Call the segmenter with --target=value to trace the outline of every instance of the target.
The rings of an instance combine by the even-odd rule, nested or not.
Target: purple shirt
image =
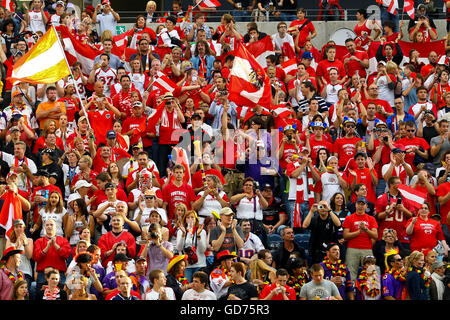
[[[97,276],[100,282],[102,283],[105,276],[105,269],[101,266],[102,265],[98,263],[94,265],[92,265],[93,270],[94,269]],[[98,300],[102,299],[102,294],[101,294],[96,290],[94,286],[91,286],[90,291],[90,293],[95,295],[96,296]]]
[[[115,277],[115,273],[114,271],[109,273],[107,273],[102,282],[103,287],[111,290],[117,288],[117,285]]]
[[[347,267],[345,268],[346,272],[346,277],[342,277],[342,282],[341,286],[338,287],[339,292],[343,300],[347,300],[347,295],[346,293],[354,291],[353,284],[351,280],[350,272],[349,271]],[[323,262],[320,263],[324,269],[324,279],[331,280],[332,277],[333,279],[333,275],[332,270],[327,268]]]
[[[169,261],[169,259],[165,257],[160,248],[159,248],[154,245],[150,244],[148,251],[148,268],[146,276],[149,278],[149,275],[152,270],[159,269],[163,270],[165,275],[167,274],[167,268]],[[160,244],[166,249],[172,252],[173,252],[173,244],[169,242],[165,241]]]
[[[391,296],[397,300],[403,300],[402,298],[402,294],[405,287],[405,283],[395,279],[393,275],[389,273],[387,273],[383,276],[382,283],[382,295],[383,297],[387,296]]]

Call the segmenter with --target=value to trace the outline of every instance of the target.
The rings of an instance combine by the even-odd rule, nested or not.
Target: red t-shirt
[[[393,110],[391,106],[386,100],[378,99],[370,99],[366,100],[362,100],[363,103],[366,108],[369,102],[373,102],[378,106],[382,106],[387,113],[393,113]],[[384,122],[386,122],[387,118],[383,115],[382,114],[377,112],[375,115],[376,115],[376,118]],[[359,110],[359,105],[358,108]]]
[[[437,244],[437,240],[445,240],[444,234],[443,234],[440,223],[437,220],[429,219],[426,221],[418,217],[413,229],[413,234],[411,237],[410,248],[411,246],[411,251],[422,251],[422,249],[430,249],[434,248]],[[413,218],[410,218],[406,224],[406,229],[411,223]]]
[[[264,288],[260,295],[260,299],[263,299],[269,295],[271,291],[275,289],[276,288],[278,284],[274,283],[269,285],[264,286]],[[296,294],[294,289],[286,285],[285,286],[286,292],[286,296],[291,300],[296,300]],[[283,296],[281,293],[275,295],[270,299],[273,300],[284,300]]]
[[[378,228],[378,225],[374,217],[367,215],[368,214],[358,215],[357,213],[353,213],[345,218],[343,225],[344,230],[346,227],[350,232],[354,232],[359,230],[359,225],[362,221],[369,230]],[[370,236],[366,232],[362,232],[361,234],[354,238],[348,241],[348,248],[363,249],[372,249],[372,242]]]
[[[300,47],[304,47],[306,40],[307,42],[307,37],[310,33],[312,34],[315,30],[315,28],[312,22],[310,20],[310,23],[309,23],[302,28],[299,33],[298,38],[298,46]],[[309,20],[305,18],[302,20],[297,19],[293,21],[290,23],[289,28],[293,27],[297,27],[297,31],[304,24]]]
[[[322,148],[326,148],[328,150],[332,150],[333,146],[330,142],[326,141],[327,140],[323,137],[322,136],[322,141],[316,141],[314,136],[311,136],[310,139],[310,148],[311,146],[310,155],[313,163],[315,163],[316,160],[318,155],[318,151]]]
[[[168,124],[167,126],[163,126],[161,122],[159,132],[159,144],[177,144],[179,141],[179,135],[175,134],[176,129],[174,127],[174,114],[176,113],[175,109],[171,112],[165,111],[167,112]]]
[[[360,63],[355,60],[350,60],[346,65],[348,73],[348,76],[351,77],[355,74],[357,69],[359,72],[359,76],[364,78],[366,75],[366,69],[362,67]],[[352,55],[349,51],[342,59],[344,61],[348,58],[352,56],[353,56],[363,61],[364,60],[369,59],[368,56],[367,52],[358,50],[356,50]]]
[[[329,73],[329,69],[333,68],[337,68],[339,72],[339,79],[342,79],[346,74],[346,72],[343,64],[340,60],[336,59],[335,60],[335,61],[324,60],[320,61],[317,67],[316,72],[316,76],[319,77],[324,77],[325,80],[329,83],[330,83]]]
[[[364,184],[367,188],[367,197],[366,197],[369,202],[375,203],[376,201],[376,195],[375,188],[372,182],[372,177],[369,168],[365,167],[365,168],[360,170],[357,167],[353,169],[356,173],[357,175],[356,180],[356,184],[360,184],[360,183]],[[349,173],[348,174],[348,182],[350,186],[355,178],[355,177]],[[357,197],[355,193],[352,193],[352,202],[356,201]],[[375,176],[377,176],[376,172],[374,172]]]
[[[174,184],[171,181],[167,186],[163,188],[163,201],[168,203],[168,219],[173,219],[175,212],[175,208],[178,203],[184,203],[187,207],[189,211],[191,207],[191,202],[195,201],[196,197],[192,187],[185,183],[178,187]]]
[[[357,142],[363,140],[357,137],[348,138],[344,137],[345,138],[340,138],[335,141],[333,145],[333,153],[337,153],[338,154],[339,162],[339,167],[345,167],[345,166],[349,160],[349,159],[353,158],[356,152],[356,144]]]

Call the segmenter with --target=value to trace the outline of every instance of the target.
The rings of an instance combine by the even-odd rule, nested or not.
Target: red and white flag
[[[266,69],[267,64],[266,60],[267,56],[275,54],[274,47],[273,43],[270,36],[267,36],[262,39],[250,44],[247,46],[247,50],[254,56],[259,65]]]
[[[189,160],[187,153],[185,149],[180,147],[175,147],[173,148],[176,153],[176,157],[175,164],[180,164],[184,166],[185,168],[185,174],[183,180],[183,182],[188,184],[191,185],[190,165]],[[175,178],[173,174],[170,181],[173,182]]]
[[[94,61],[96,57],[102,53],[99,49],[95,49],[88,45],[84,45],[73,36],[66,26],[61,25],[55,28],[61,33],[61,39],[64,45],[64,49],[69,65],[71,65],[77,61],[81,63],[82,67],[82,72],[88,76],[94,66]]]
[[[157,78],[153,83],[153,85],[157,87],[163,91],[164,93],[169,92],[173,93],[178,87],[173,81],[168,78],[169,77],[162,72],[160,70],[157,74],[158,77]]]
[[[415,0],[405,0],[404,3],[403,12],[406,12],[411,19],[414,19],[415,14],[414,1]]]
[[[8,10],[8,11],[13,12],[14,12],[13,5],[13,0],[2,0],[2,6]]]
[[[123,51],[124,53],[128,43],[128,38],[129,32],[124,32],[124,33],[114,36],[113,37],[113,46],[117,48],[117,50],[123,53]]]
[[[391,0],[388,7],[388,12],[394,15],[397,15],[397,10],[399,6],[398,5],[398,0]]]
[[[15,193],[11,191],[7,191],[2,208],[0,212],[0,226],[6,230],[6,236],[9,240],[11,234],[13,230],[13,224],[14,220],[18,219],[22,219],[22,205],[19,198]]]
[[[426,200],[427,196],[426,194],[415,189],[409,186],[402,184],[398,185],[398,189],[403,197],[409,200],[412,205],[417,209],[420,209],[422,205]]]
[[[297,68],[298,68],[296,59],[294,58],[293,58],[282,63],[281,66],[286,75],[290,75],[295,76],[297,72]]]
[[[252,107],[260,105],[269,109],[271,101],[271,88],[269,79],[265,71],[258,63],[250,52],[243,46],[239,46],[233,53],[235,57],[232,69],[230,73],[229,94],[229,99],[238,105]]]
[[[200,7],[207,8],[213,8],[221,6],[221,3],[217,0],[203,0],[199,5]]]

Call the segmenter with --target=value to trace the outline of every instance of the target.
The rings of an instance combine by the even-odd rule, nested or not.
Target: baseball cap
[[[141,144],[140,142],[135,144],[132,146],[132,149],[137,148],[143,148],[142,142]]]
[[[191,116],[191,120],[193,120],[195,118],[201,119],[201,118],[200,114],[196,113],[195,113]]]
[[[261,190],[270,189],[272,190],[272,186],[270,184],[266,183],[267,184],[263,184],[261,188]]]
[[[76,182],[74,186],[74,191],[76,191],[82,187],[86,187],[89,188],[93,185],[85,180],[80,180]]]
[[[61,5],[65,7],[65,5],[63,1],[57,1],[56,3],[56,7],[57,5]]]
[[[11,133],[15,131],[20,131],[19,127],[18,126],[14,126],[10,128],[10,131]]]
[[[22,95],[23,97],[23,93],[21,91],[17,90],[16,90],[12,93],[11,97],[13,98],[18,95]]]
[[[105,190],[109,188],[116,188],[116,185],[114,183],[110,182],[108,182],[107,184],[106,182],[105,189]]]
[[[221,215],[234,215],[234,213],[232,209],[228,207],[225,207],[221,209],[220,212]]]
[[[49,178],[50,176],[49,172],[45,170],[41,169],[37,171],[35,175],[36,176],[41,176]]]
[[[140,107],[138,108],[142,107],[142,103],[140,101],[136,101],[134,102],[133,103],[133,108],[136,107]]]
[[[366,205],[368,203],[367,199],[364,197],[358,197],[356,201],[356,203],[359,202],[364,202]]]
[[[106,137],[109,139],[113,139],[117,137],[117,135],[115,131],[111,130],[110,129],[107,133]]]
[[[306,51],[306,52],[303,53],[301,58],[304,59],[313,59],[313,56],[311,52]]]
[[[382,65],[386,66],[386,62],[382,60],[378,62],[378,65],[382,64]]]
[[[405,146],[398,144],[393,145],[396,147],[392,149],[392,152],[395,153],[401,153],[406,152],[404,147]]]

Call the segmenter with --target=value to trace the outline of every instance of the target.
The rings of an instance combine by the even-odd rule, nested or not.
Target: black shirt
[[[438,136],[439,134],[434,126],[428,127],[429,126],[425,126],[424,128],[423,126],[423,137],[427,142],[429,145],[432,138]]]
[[[301,247],[294,241],[294,248],[292,252],[287,251],[284,246],[284,243],[281,243],[280,247],[277,250],[273,255],[273,260],[276,264],[276,268],[279,269],[279,268],[283,268],[287,269],[287,266],[289,259],[290,254],[294,252],[299,252],[302,259],[306,259],[306,256],[305,249]]]
[[[249,300],[252,298],[258,298],[259,296],[256,286],[247,281],[241,284],[234,284],[232,285],[228,288],[227,297],[231,294],[232,294],[239,298],[243,300]]]
[[[319,213],[315,212],[313,216],[309,225],[308,228],[311,232],[310,242],[309,245],[310,251],[319,250],[325,251],[326,245],[332,242],[337,242],[338,238],[338,228],[333,222],[330,215],[324,220],[320,217]]]
[[[262,210],[263,216],[263,224],[268,225],[274,226],[279,222],[280,218],[280,213],[284,213],[286,212],[285,205],[281,200],[281,199],[275,197],[270,201],[268,206],[266,209]]]

